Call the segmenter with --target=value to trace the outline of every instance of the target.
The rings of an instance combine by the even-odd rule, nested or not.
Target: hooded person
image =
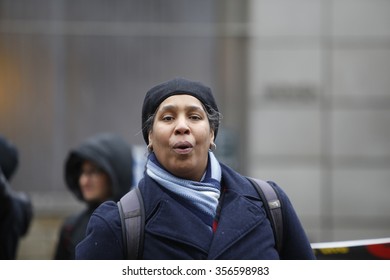
[[[145,219],[143,227],[143,242],[134,247],[138,258],[158,260],[204,259],[313,259],[314,255],[304,230],[287,196],[276,183],[269,181],[278,192],[283,212],[283,222],[284,242],[280,253],[277,248],[271,224],[267,216],[262,200],[249,179],[219,161],[214,154],[215,144],[221,117],[217,104],[210,88],[199,82],[181,78],[175,78],[153,87],[146,93],[142,109],[142,128],[143,136],[149,152],[143,177],[138,184],[138,193],[142,198],[140,202]],[[106,202],[99,206],[91,217],[86,237],[76,248],[76,259],[126,259],[126,241],[123,237],[121,220],[117,203]],[[128,233],[130,237],[139,233],[130,229]]]
[[[110,133],[102,133],[87,139],[76,148],[70,151],[66,159],[64,172],[66,185],[71,192],[81,201],[87,205],[86,209],[80,213],[67,218],[60,229],[59,239],[55,253],[54,259],[74,259],[75,247],[84,237],[88,222],[93,211],[102,203],[106,201],[117,201],[126,193],[130,190],[133,183],[133,164],[131,147],[120,136]]]
[[[32,203],[29,196],[24,192],[12,190],[10,183],[10,180],[17,169],[19,161],[19,155],[17,147],[3,136],[0,136],[0,259],[15,259],[17,256],[17,251],[20,239],[27,234],[29,228],[33,217],[33,210]]]

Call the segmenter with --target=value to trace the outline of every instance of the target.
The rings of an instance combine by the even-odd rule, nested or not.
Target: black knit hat
[[[171,80],[167,81],[155,86],[149,90],[146,94],[143,105],[142,112],[142,130],[144,139],[147,144],[149,143],[148,135],[148,131],[145,127],[146,122],[155,112],[160,104],[167,98],[171,96],[176,95],[185,94],[190,95],[196,98],[202,103],[208,111],[210,107],[219,113],[219,110],[216,103],[210,88],[206,86],[199,82],[193,81],[188,80],[183,78],[176,78]],[[218,124],[214,131],[214,137],[216,138],[218,130]]]

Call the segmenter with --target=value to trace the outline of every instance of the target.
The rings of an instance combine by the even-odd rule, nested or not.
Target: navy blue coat
[[[246,178],[222,164],[222,185],[226,190],[223,201],[217,230],[214,234],[202,221],[177,200],[159,186],[154,180],[147,176],[138,184],[144,199],[146,217],[144,249],[143,254],[143,259],[287,259],[314,259],[314,255],[307,237],[295,212],[286,194],[277,186],[282,199],[283,208],[285,237],[283,250],[280,256],[276,250],[272,229],[260,199],[256,191]],[[118,208],[114,202],[106,202],[96,209],[89,222],[86,238],[76,247],[76,259],[123,259],[122,234]]]

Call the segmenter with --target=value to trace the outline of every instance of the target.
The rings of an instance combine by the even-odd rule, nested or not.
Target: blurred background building
[[[0,132],[19,146],[20,166],[12,182],[14,188],[28,192],[33,199],[35,215],[30,234],[21,242],[19,259],[52,259],[61,219],[83,207],[66,189],[63,177],[63,165],[67,152],[89,136],[102,131],[111,131],[122,135],[135,147],[142,161],[141,106],[146,91],[155,84],[176,76],[198,80],[212,87],[224,117],[217,144],[220,159],[247,175],[277,181],[289,195],[312,242],[390,237],[390,89],[390,0],[166,0],[162,1],[152,0],[0,0]]]

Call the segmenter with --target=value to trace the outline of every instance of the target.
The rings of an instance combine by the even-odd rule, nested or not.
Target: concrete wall
[[[248,101],[248,121],[250,129],[247,134],[249,171],[252,175],[274,180],[286,190],[297,209],[311,240],[315,242],[385,237],[390,235],[390,150],[390,45],[390,2],[381,0],[365,1],[338,0],[334,1],[308,0],[252,0],[250,4],[249,26],[248,73],[249,94]]]

